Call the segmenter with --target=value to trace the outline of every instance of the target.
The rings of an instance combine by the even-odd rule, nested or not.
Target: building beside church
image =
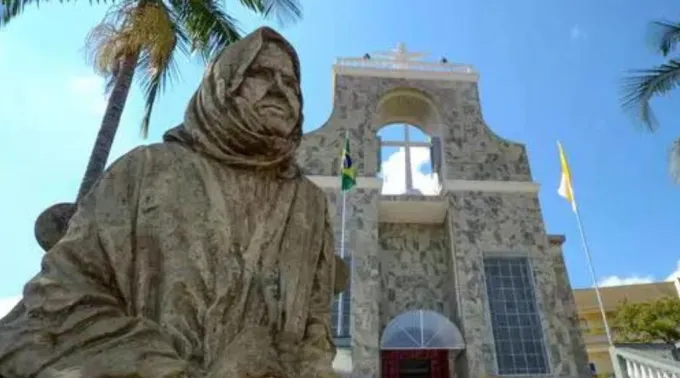
[[[599,377],[611,377],[615,372],[606,336],[604,324],[594,288],[574,289],[574,295],[581,331],[583,335],[592,371]],[[606,287],[600,288],[603,305],[609,324],[611,325],[617,309],[624,301],[631,303],[643,303],[661,299],[665,297],[680,298],[680,278],[673,281]],[[613,338],[616,339],[616,333]]]
[[[539,185],[532,179],[525,146],[500,138],[484,123],[478,93],[478,74],[471,66],[422,60],[423,54],[409,53],[402,45],[392,51],[361,58],[339,59],[334,66],[334,105],[330,118],[323,126],[305,135],[297,158],[308,176],[326,191],[335,211],[339,252],[351,268],[351,283],[333,305],[333,331],[338,349],[335,366],[346,377],[448,377],[471,378],[498,376],[545,377],[590,377],[589,366],[561,248],[564,237],[546,233],[538,198]],[[347,132],[351,142],[351,154],[358,173],[357,186],[342,196],[339,175],[341,151]],[[343,202],[345,207],[345,233],[341,232]],[[393,164],[393,159],[403,159],[403,164]]]

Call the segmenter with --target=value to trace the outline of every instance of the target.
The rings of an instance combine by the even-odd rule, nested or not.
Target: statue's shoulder
[[[299,180],[300,180],[302,186],[306,189],[314,192],[315,193],[325,194],[323,190],[313,181],[310,178],[303,174]]]
[[[182,171],[182,167],[190,163],[195,157],[191,157],[196,154],[187,148],[175,143],[155,143],[153,144],[139,146],[129,151],[114,162],[108,169],[109,176],[128,176],[139,177],[140,174],[146,177],[158,177],[169,174],[173,172]]]
[[[313,196],[321,198],[325,201],[326,197],[326,192],[316,183],[306,176],[302,175],[300,179],[300,185],[304,190],[305,195],[309,196]]]
[[[155,159],[169,159],[173,158],[182,157],[192,156],[196,154],[195,152],[188,147],[179,143],[169,142],[162,142],[160,143],[155,143],[144,146],[143,147],[150,158]]]
[[[153,143],[153,144],[137,146],[120,157],[115,164],[119,162],[127,162],[145,160],[145,161],[152,160],[161,160],[165,158],[178,157],[176,156],[188,155],[192,153],[189,149],[176,143]]]
[[[135,161],[142,160],[148,165],[152,165],[158,168],[167,165],[175,165],[182,161],[186,161],[197,154],[187,147],[177,143],[165,143],[156,143],[140,146],[132,150],[121,158]]]

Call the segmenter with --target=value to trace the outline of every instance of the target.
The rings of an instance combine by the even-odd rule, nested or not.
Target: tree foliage
[[[662,341],[666,343],[674,343],[680,340],[680,298],[673,298],[668,297],[657,300],[643,303],[631,303],[625,302],[617,309],[614,321],[614,327],[618,339],[627,342],[655,342]]]
[[[658,122],[652,111],[650,103],[651,99],[655,97],[667,95],[673,90],[680,86],[680,56],[672,56],[680,45],[680,23],[660,21],[652,23],[650,38],[652,46],[657,53],[668,60],[664,63],[653,68],[632,71],[630,76],[624,79],[622,89],[623,89],[622,102],[624,109],[633,113],[638,120],[650,131],[654,131],[659,127]],[[680,183],[680,138],[671,145],[669,156],[669,170],[676,183]]]
[[[175,61],[177,53],[186,55],[196,53],[208,61],[224,47],[240,39],[242,33],[233,17],[229,14],[224,0],[88,0],[92,3],[111,3],[110,7],[103,21],[88,34],[86,46],[95,70],[107,79],[107,91],[111,89],[125,57],[131,55],[137,57],[136,75],[144,93],[146,105],[141,127],[143,137],[147,135],[151,113],[158,96],[177,76]],[[267,18],[275,18],[282,24],[298,21],[302,16],[302,10],[298,0],[237,0],[242,6]],[[16,17],[20,16],[28,5],[39,5],[40,0],[0,0],[0,27],[5,26]]]

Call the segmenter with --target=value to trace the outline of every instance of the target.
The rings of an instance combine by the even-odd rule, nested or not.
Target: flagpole
[[[576,217],[578,227],[581,238],[583,248],[587,261],[596,296],[603,321],[608,344],[610,348],[614,346],[607,318],[597,280],[597,276],[595,272],[590,251],[582,221],[573,190],[573,184],[571,179],[571,175],[566,156],[561,144],[558,140],[557,142],[559,153],[562,176],[560,186],[558,190],[558,194],[568,200]]]
[[[341,230],[340,253],[340,257],[344,262],[345,252],[345,239],[346,217],[346,190],[343,189],[341,180],[342,205],[341,214]],[[343,307],[344,291],[340,293],[338,303],[337,331],[338,335],[342,335]],[[346,130],[344,142],[348,140],[349,134],[349,130]],[[343,157],[341,160],[341,173],[343,166],[344,162],[343,162],[345,153],[343,153]],[[343,145],[343,152],[345,147]]]
[[[341,227],[341,238],[340,257],[344,259],[345,255],[345,237],[346,209],[346,191],[342,191],[342,204]]]
[[[592,258],[587,240],[579,210],[575,202],[573,204],[573,208],[576,218],[584,252],[585,253],[590,273],[593,283],[599,307],[603,321],[608,344],[611,347],[613,347],[613,342],[607,318],[596,275],[592,262]]]
[[[342,199],[341,222],[341,230],[340,253],[340,257],[344,262],[345,252],[345,231],[346,209],[346,191],[341,189],[342,193]],[[337,330],[338,335],[342,335],[343,308],[344,290],[339,294],[338,305]]]

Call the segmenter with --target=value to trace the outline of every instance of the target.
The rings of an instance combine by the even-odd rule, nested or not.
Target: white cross
[[[409,52],[406,47],[405,43],[399,42],[396,47],[389,51],[376,53],[376,55],[381,56],[387,59],[393,60],[399,62],[407,62],[416,60],[423,57],[428,55],[424,53],[419,53]]]

